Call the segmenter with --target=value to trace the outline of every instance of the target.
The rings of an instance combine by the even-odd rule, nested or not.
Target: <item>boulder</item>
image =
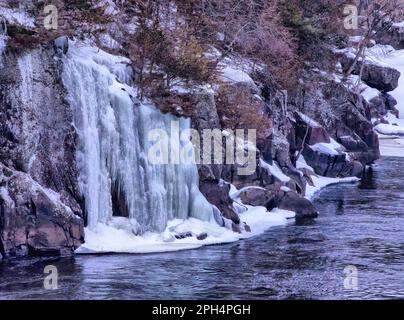
[[[198,131],[202,131],[204,129],[215,129],[220,128],[220,122],[219,117],[217,111],[214,92],[211,90],[206,89],[196,90],[196,91],[192,93],[192,100],[195,101],[195,110],[194,115],[192,118],[192,124]]]
[[[343,177],[351,175],[354,167],[353,163],[344,151],[344,145],[335,153],[324,151],[320,148],[314,148],[315,145],[320,143],[327,144],[331,144],[331,138],[326,130],[317,122],[301,113],[295,113],[296,124],[295,127],[296,139],[299,143],[299,149],[303,148],[302,153],[308,165],[314,169],[315,173],[323,176],[336,177]],[[288,175],[294,178],[301,188],[303,194],[305,194],[305,188],[306,178],[302,177],[301,172],[298,172],[299,176],[291,174],[294,172],[288,172]],[[356,140],[351,135],[347,135],[345,138],[345,144],[351,147],[355,147]],[[362,141],[363,150],[366,151],[367,147],[366,143]]]
[[[361,79],[368,85],[381,91],[386,92],[395,90],[398,86],[398,81],[401,75],[401,73],[396,69],[371,63],[365,63]]]
[[[352,73],[356,75],[359,75],[363,64],[362,74],[361,78],[366,84],[383,92],[387,92],[395,90],[398,86],[398,81],[401,75],[399,71],[393,68],[375,63],[371,61],[366,60],[366,62],[358,61]],[[341,59],[341,64],[344,71],[349,70],[355,58],[351,55],[344,55]]]
[[[378,95],[370,100],[369,103],[370,108],[372,117],[378,117],[383,116],[387,114],[386,102],[382,95]]]
[[[322,127],[310,127],[308,137],[307,143],[311,145],[313,145],[317,143],[322,143],[322,142],[326,143],[330,143],[330,137],[326,130]]]
[[[303,155],[308,165],[312,167],[316,173],[322,176],[333,177],[345,177],[354,175],[353,170],[354,166],[352,161],[349,159],[345,153],[334,155],[329,154],[320,152],[316,150],[311,149],[310,146],[306,146],[303,151]]]
[[[359,177],[359,178],[363,176],[363,173],[365,168],[362,164],[362,163],[358,161],[354,161],[352,164],[352,168],[350,172],[351,175],[354,176]]]
[[[304,218],[314,218],[318,216],[318,213],[312,202],[293,191],[284,191],[274,186],[271,190],[267,189],[265,190],[254,188],[248,189],[240,194],[241,201],[245,204],[256,206],[264,206],[269,211],[277,207],[283,209],[295,212],[297,219]]]
[[[224,218],[228,219],[232,221],[237,224],[241,223],[238,215],[233,208],[233,200],[229,197],[230,185],[225,183],[214,180],[204,180],[200,182],[200,189],[201,193],[205,196],[209,203],[213,205],[220,211]]]
[[[201,240],[199,241],[204,240],[208,237],[208,234],[206,233],[202,233],[196,236],[197,240]]]
[[[257,145],[260,151],[261,151],[261,155],[264,161],[267,162],[271,162],[273,159],[272,151],[273,145],[273,134],[271,135],[265,139],[259,139],[261,140],[257,141]]]
[[[286,137],[280,132],[275,132],[272,148],[273,160],[274,160],[278,163],[280,167],[286,167],[291,164],[290,157],[290,145]]]
[[[339,141],[341,145],[345,147],[347,151],[348,150],[354,152],[358,152],[367,151],[367,146],[365,142],[358,137],[356,139],[354,136],[350,135],[344,135],[339,137]]]
[[[364,165],[370,165],[380,156],[378,136],[374,131],[369,114],[368,103],[357,94],[347,89],[343,84],[334,82],[327,86],[323,87],[322,92],[325,97],[330,97],[330,110],[332,110],[332,114],[328,115],[327,126],[326,128],[328,132],[333,132],[334,139],[344,146],[352,159],[358,160]],[[349,136],[350,145],[344,144],[347,141],[346,136]],[[344,138],[344,143],[341,143]]]
[[[248,188],[240,194],[240,198],[243,203],[247,205],[256,206],[261,206],[265,207],[269,211],[277,207],[279,203],[281,198],[285,195],[284,191],[280,190],[280,188],[276,189],[270,190],[259,188]]]
[[[296,140],[300,141],[299,147],[301,147],[301,143],[305,138],[305,143],[312,145],[319,143],[330,143],[331,141],[330,137],[326,130],[320,125],[316,122],[300,113],[295,113],[296,124],[295,127]]]
[[[398,118],[399,118],[400,114],[399,111],[396,107],[398,104],[397,100],[394,97],[387,93],[383,93],[385,94],[382,94],[385,100],[386,108],[389,111]]]
[[[307,182],[305,177],[303,176],[301,171],[298,170],[294,167],[290,165],[291,166],[289,166],[283,170],[287,176],[291,178],[291,179],[287,184],[286,182],[286,186],[296,191],[300,194],[305,194],[306,190],[306,186]]]
[[[303,177],[304,177],[308,185],[309,184],[311,186],[315,186],[313,181],[311,177],[316,175],[311,169],[307,168],[300,168],[299,171],[301,171],[303,173]]]
[[[312,203],[307,199],[300,196],[296,193],[292,191],[286,193],[284,197],[280,201],[278,207],[281,209],[292,211],[296,213],[296,219],[314,218],[318,217],[318,212]]]

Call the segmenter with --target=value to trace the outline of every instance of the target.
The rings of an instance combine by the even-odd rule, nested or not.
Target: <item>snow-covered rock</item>
[[[238,61],[234,59],[226,58],[219,64],[219,68],[221,72],[221,80],[227,83],[235,85],[243,85],[247,87],[254,93],[258,93],[259,89],[251,77],[250,74],[252,70],[249,66],[249,61]]]
[[[10,8],[3,6],[0,2],[0,21],[1,23],[1,18],[3,18],[7,24],[15,25],[19,25],[30,29],[35,27],[35,19],[29,15],[26,11],[27,10],[16,8]]]
[[[8,179],[4,170],[0,174],[0,180],[8,180],[1,195],[8,194],[15,204],[17,211],[6,205],[3,217],[11,224],[0,224],[0,233],[4,234],[2,240],[9,239],[5,246],[9,255],[25,255],[29,253],[28,243],[38,255],[42,251],[47,255],[46,248],[65,254],[70,253],[83,241],[83,233],[76,234],[80,229],[75,228],[75,241],[69,236],[70,218],[66,216],[69,211],[69,217],[73,213],[78,219],[84,215],[81,208],[82,199],[78,190],[75,165],[75,131],[72,125],[73,113],[65,98],[65,91],[60,79],[60,61],[54,58],[54,51],[50,46],[25,52],[19,56],[10,54],[3,57],[3,63],[0,67],[0,164],[12,172],[12,178]],[[28,231],[32,235],[27,238],[25,233],[12,240],[12,232]],[[37,240],[43,236],[44,241],[34,240],[34,233]],[[78,226],[84,224],[82,219]],[[36,211],[37,215],[32,214]]]
[[[71,255],[84,241],[84,223],[83,219],[74,214],[71,209],[62,202],[59,194],[52,190],[43,187],[33,180],[28,174],[9,169],[0,163],[0,201],[1,213],[0,236],[0,254],[5,257],[54,255]]]
[[[359,60],[356,64],[354,70],[351,72],[356,75],[360,74],[362,70],[361,80],[371,87],[379,90],[385,92],[394,91],[398,86],[398,81],[400,77],[401,73],[399,71],[392,67],[381,64],[371,60],[365,59],[364,62]],[[351,66],[354,60],[354,56],[351,54],[344,54],[341,60],[341,63],[344,71],[347,71]]]
[[[381,44],[390,45],[399,50],[404,49],[404,21],[400,22],[398,22],[393,24],[390,30],[386,30],[382,32],[377,34],[377,42]]]

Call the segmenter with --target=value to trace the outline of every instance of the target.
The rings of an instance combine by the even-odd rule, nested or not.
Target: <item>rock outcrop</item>
[[[363,166],[371,164],[380,157],[378,135],[374,132],[368,103],[362,97],[346,88],[342,83],[320,77],[317,81],[321,84],[318,88],[312,88],[306,91],[304,97],[294,97],[292,104],[302,106],[301,111],[322,126],[333,139],[345,149],[334,157],[316,155],[308,148],[309,144],[306,144],[303,151],[305,155],[315,160],[308,165],[319,166],[318,173],[323,174],[330,163],[334,163],[338,164],[334,172],[331,176],[342,176],[353,175],[359,170],[356,161],[360,162]],[[297,130],[297,136],[296,140],[301,142],[305,130],[303,125],[303,129]],[[298,149],[302,146],[298,142]],[[341,171],[343,165],[345,169]]]
[[[78,186],[75,162],[75,148],[76,134],[72,125],[73,111],[64,99],[65,91],[59,79],[61,65],[54,57],[54,50],[51,45],[17,55],[9,53],[4,56],[0,74],[0,185],[1,189],[0,198],[1,207],[0,240],[3,255],[10,256],[50,254],[70,254],[84,241],[83,202]]]
[[[233,204],[233,200],[229,197],[230,186],[222,182],[222,175],[226,165],[210,164],[201,164],[198,168],[200,181],[199,186],[201,192],[209,202],[215,206],[220,212],[223,217],[230,220],[236,225],[240,225],[240,220],[238,214],[234,211]],[[214,92],[211,90],[201,89],[193,92],[192,97],[195,102],[195,111],[192,120],[193,127],[199,132],[201,137],[203,138],[203,130],[220,129],[220,122],[216,107]],[[203,145],[203,140],[200,141]]]
[[[293,191],[288,191],[280,189],[275,186],[270,189],[266,189],[250,188],[245,191],[241,192],[240,197],[244,204],[256,206],[263,206],[269,210],[269,211],[277,207],[281,209],[292,211],[296,213],[296,219],[316,218],[318,216],[318,212],[312,203],[307,199],[299,195]]]
[[[44,188],[27,174],[9,169],[0,163],[0,252],[3,257],[13,257],[24,256],[71,255],[81,244],[84,240],[84,226],[83,219],[78,216],[60,200],[60,195],[52,190]]]
[[[361,68],[362,70],[361,80],[371,87],[379,90],[383,92],[389,92],[395,90],[398,86],[398,81],[400,77],[401,73],[396,69],[378,64],[371,61],[365,60],[364,62],[360,61],[357,62],[352,73],[356,75],[361,74]],[[353,63],[354,59],[353,55],[343,55],[341,62],[344,71],[348,71]]]
[[[373,98],[369,101],[369,106],[372,118],[377,118],[384,117],[389,111],[397,117],[399,117],[399,111],[394,107],[398,104],[395,98],[387,93],[382,93],[377,96]]]
[[[387,45],[391,45],[393,47],[398,50],[404,49],[404,22],[400,22],[402,23],[397,23],[393,24],[391,28],[388,30],[383,30],[383,32],[379,32],[377,35],[377,42],[381,44]]]
[[[360,176],[362,174],[363,168],[360,162],[351,159],[346,150],[346,148],[331,138],[325,129],[312,119],[308,119],[301,114],[297,113],[295,114],[296,120],[296,140],[299,141],[305,161],[314,169],[315,173],[322,176],[335,177]],[[303,142],[305,146],[301,146]]]

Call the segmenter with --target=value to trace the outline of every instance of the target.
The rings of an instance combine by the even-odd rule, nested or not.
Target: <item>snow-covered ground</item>
[[[224,61],[228,63],[223,63],[222,70],[222,79],[225,81],[231,82],[232,83],[245,82],[249,83],[254,84],[254,82],[249,75],[249,74],[244,71],[236,66],[232,65],[229,61]]]
[[[144,253],[165,252],[199,248],[206,245],[221,244],[228,243],[258,235],[272,227],[286,225],[289,218],[293,218],[295,214],[289,211],[277,209],[270,213],[263,207],[248,207],[248,210],[240,215],[241,219],[251,227],[251,232],[236,233],[229,229],[219,226],[213,221],[208,222],[193,218],[185,219],[176,219],[169,221],[166,230],[162,233],[155,233],[149,232],[140,236],[135,235],[131,232],[129,220],[125,218],[113,218],[109,225],[103,224],[99,224],[95,230],[86,229],[86,242],[75,252],[80,253],[105,253],[109,252],[122,253]],[[183,239],[178,239],[174,236],[183,233],[191,233],[193,237],[187,237]],[[202,240],[198,240],[196,236],[204,234],[208,234],[206,238]]]

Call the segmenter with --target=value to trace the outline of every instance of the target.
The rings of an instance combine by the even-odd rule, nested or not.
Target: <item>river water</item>
[[[371,299],[404,298],[404,177],[403,158],[384,158],[377,163],[360,183],[331,186],[321,191],[314,203],[322,214],[315,221],[298,225],[292,223],[285,227],[274,228],[259,236],[231,244],[205,247],[195,250],[161,254],[80,256],[66,259],[44,259],[0,262],[0,299],[216,299]],[[58,290],[44,290],[44,266],[54,264],[59,271]],[[343,270],[352,270],[350,279]]]

